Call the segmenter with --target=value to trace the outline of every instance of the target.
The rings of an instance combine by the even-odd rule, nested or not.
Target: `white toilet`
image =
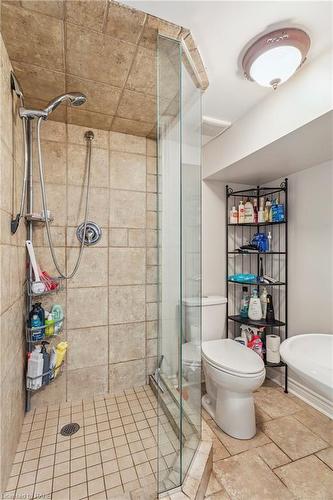
[[[265,379],[265,368],[262,360],[257,353],[230,339],[223,339],[222,335],[225,327],[226,303],[226,297],[212,296],[202,298],[202,357],[206,383],[207,394],[202,397],[202,405],[222,430],[230,436],[240,439],[251,439],[256,433],[255,414],[253,392],[261,386]],[[187,317],[191,318],[191,308],[197,306],[188,302],[185,306],[187,310]]]

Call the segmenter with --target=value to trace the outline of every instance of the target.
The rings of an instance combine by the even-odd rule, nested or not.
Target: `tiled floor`
[[[213,469],[206,494],[206,500],[287,500],[291,499],[308,500],[333,500],[333,421],[291,394],[286,394],[276,385],[267,381],[255,394],[258,434],[251,440],[242,441],[231,438],[221,431],[204,411],[204,417],[214,433]]]
[[[101,397],[91,400],[46,407],[32,411],[26,415],[5,498],[43,498],[55,500],[74,500],[87,498],[100,500],[112,498],[149,500],[156,497],[157,473],[157,432],[161,437],[160,441],[161,456],[159,462],[160,475],[166,477],[177,456],[177,438],[165,416],[161,415],[159,419],[159,430],[157,426],[157,402],[149,385],[124,391],[120,394]],[[79,431],[71,437],[64,437],[59,432],[62,426],[70,422],[76,422],[81,426]]]

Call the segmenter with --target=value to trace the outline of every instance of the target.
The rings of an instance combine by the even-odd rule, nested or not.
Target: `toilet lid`
[[[222,370],[226,370],[230,372],[238,373],[244,375],[256,374],[263,371],[265,365],[259,355],[252,350],[231,339],[220,339],[204,342],[202,345],[202,353],[207,362]]]
[[[182,345],[182,360],[184,364],[190,364],[199,365],[201,362],[201,346],[195,344],[191,342],[187,342]]]

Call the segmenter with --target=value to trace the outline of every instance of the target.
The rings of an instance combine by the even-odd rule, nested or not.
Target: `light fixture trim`
[[[269,81],[269,85],[265,85],[257,81],[261,85],[273,87],[275,89],[279,84],[287,80],[304,62],[310,47],[310,37],[306,32],[298,28],[282,28],[268,33],[262,36],[253,43],[247,50],[243,58],[242,65],[245,77],[251,81],[256,81],[251,75],[251,67],[263,54],[268,53],[273,49],[279,47],[286,47],[288,46],[298,50],[301,56],[299,62],[288,78],[284,80],[280,80],[279,75]]]

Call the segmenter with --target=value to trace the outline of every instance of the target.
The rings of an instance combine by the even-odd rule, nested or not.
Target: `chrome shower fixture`
[[[68,101],[71,106],[79,106],[85,103],[87,99],[85,95],[81,93],[77,92],[71,92],[64,94],[60,95],[51,100],[45,108],[41,110],[32,109],[28,109],[23,107],[20,108],[19,113],[21,118],[42,118],[45,120],[48,118],[49,114],[53,112],[62,102]]]

